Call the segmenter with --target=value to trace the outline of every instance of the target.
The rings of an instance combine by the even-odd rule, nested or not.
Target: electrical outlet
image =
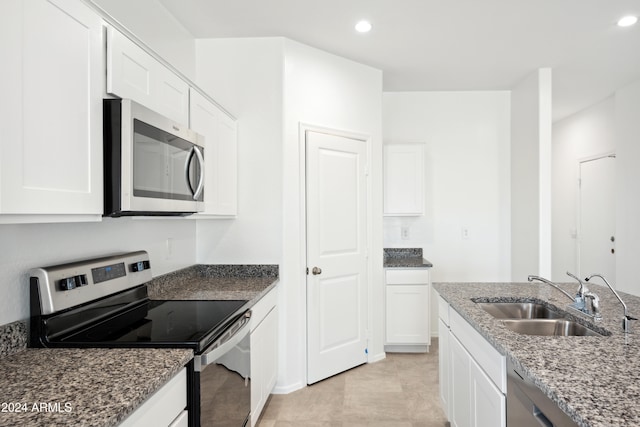
[[[466,227],[462,227],[461,231],[462,239],[464,240],[468,240],[469,238],[469,229]]]
[[[401,239],[406,240],[408,240],[410,237],[409,227],[405,226],[401,227]]]

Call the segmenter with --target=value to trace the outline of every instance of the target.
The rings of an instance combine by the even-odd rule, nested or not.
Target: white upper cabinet
[[[84,219],[99,220],[102,209],[102,101],[104,74],[102,19],[81,2],[76,0],[3,0],[0,4],[0,52],[3,58],[1,85],[3,101],[0,105],[0,113],[3,118],[0,131],[0,222],[38,222],[79,220]]]
[[[384,146],[384,216],[418,216],[424,214],[424,144],[393,144]]]
[[[192,216],[196,218],[202,218],[208,216],[235,216],[237,212],[237,122],[197,91],[191,88],[190,95],[190,128],[205,137],[205,193],[205,208],[203,212]]]
[[[113,27],[109,27],[107,33],[107,92],[118,97],[131,99],[179,123],[185,124],[189,123],[189,84],[153,57],[141,47]]]

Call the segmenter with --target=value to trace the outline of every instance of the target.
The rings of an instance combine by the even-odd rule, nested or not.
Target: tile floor
[[[271,395],[258,423],[258,427],[329,427],[348,426],[352,427],[367,426],[394,427],[444,427],[448,425],[440,404],[438,388],[438,353],[437,340],[433,340],[430,353],[413,354],[387,353],[386,359],[375,363],[363,365],[300,390],[286,395]]]

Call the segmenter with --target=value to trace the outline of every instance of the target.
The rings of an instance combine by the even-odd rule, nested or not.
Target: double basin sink
[[[568,318],[568,313],[554,310],[544,304],[536,302],[487,302],[475,301],[477,305],[496,318],[501,319],[506,328],[518,333],[528,335],[553,336],[602,336],[602,334],[575,321]]]

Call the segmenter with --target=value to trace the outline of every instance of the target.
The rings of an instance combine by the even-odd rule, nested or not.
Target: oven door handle
[[[201,355],[195,357],[195,371],[200,372],[208,365],[214,362],[223,355],[243,340],[250,331],[250,323],[251,311],[249,311],[243,315],[242,319],[245,323],[230,337],[226,337],[225,335],[216,341]]]

